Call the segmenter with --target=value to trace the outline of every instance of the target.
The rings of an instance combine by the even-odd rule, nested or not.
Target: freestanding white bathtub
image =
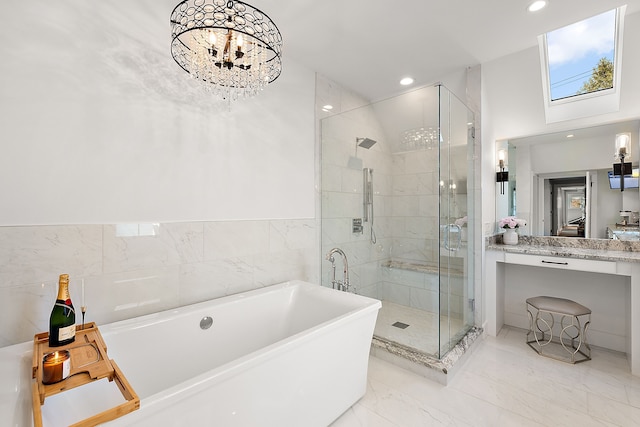
[[[369,350],[380,301],[299,281],[292,281],[256,290],[151,315],[100,326],[111,359],[115,360],[141,399],[140,409],[111,422],[108,426],[192,426],[201,425],[236,426],[327,426],[365,394]],[[117,395],[99,388],[115,388],[100,380],[95,391],[81,387],[47,399],[43,408],[44,425],[68,425],[71,420],[59,419],[61,412],[71,416],[72,410],[59,411],[62,407],[77,408],[78,399],[87,401],[86,411],[99,399],[102,405],[118,404]],[[214,320],[210,328],[202,330],[200,323],[206,316]],[[1,353],[6,349],[0,349],[0,362],[6,359]],[[31,355],[22,353],[28,361]],[[28,367],[23,360],[21,369]],[[93,413],[101,409],[96,405]]]

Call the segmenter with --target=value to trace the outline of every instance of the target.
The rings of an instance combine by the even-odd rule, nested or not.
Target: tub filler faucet
[[[331,281],[333,289],[347,292],[351,291],[351,287],[349,283],[348,261],[345,253],[341,249],[337,248],[333,248],[328,252],[326,256],[326,260],[330,261],[332,265],[332,281]],[[336,280],[336,270],[335,259],[333,255],[337,253],[342,257],[343,269],[343,280]]]

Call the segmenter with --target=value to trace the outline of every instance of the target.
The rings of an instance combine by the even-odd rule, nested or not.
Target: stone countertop
[[[543,237],[519,236],[518,245],[506,245],[502,244],[500,235],[487,238],[485,248],[489,250],[535,255],[563,257],[581,259],[627,262],[640,263],[640,242],[600,239],[588,239],[557,237]]]

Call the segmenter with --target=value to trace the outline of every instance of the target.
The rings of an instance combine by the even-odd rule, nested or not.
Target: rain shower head
[[[378,142],[369,138],[356,138],[356,143],[357,141],[358,146],[362,147],[366,149],[370,149],[373,145],[377,143]]]
[[[369,138],[361,138],[357,137],[356,141],[355,152],[356,150],[355,156],[350,156],[348,163],[348,168],[356,170],[362,170],[363,166],[363,160],[357,157],[357,150],[358,146],[362,147],[366,149],[369,149],[378,142]]]

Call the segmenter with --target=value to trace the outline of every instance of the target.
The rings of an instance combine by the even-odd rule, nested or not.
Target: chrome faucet
[[[341,249],[337,248],[333,248],[328,252],[325,259],[332,263],[333,274],[332,272],[332,281],[331,281],[333,289],[335,289],[346,292],[350,291],[349,276],[348,267],[348,263],[346,255]],[[342,257],[343,267],[343,281],[336,280],[336,270],[335,259],[333,255],[337,253]]]

